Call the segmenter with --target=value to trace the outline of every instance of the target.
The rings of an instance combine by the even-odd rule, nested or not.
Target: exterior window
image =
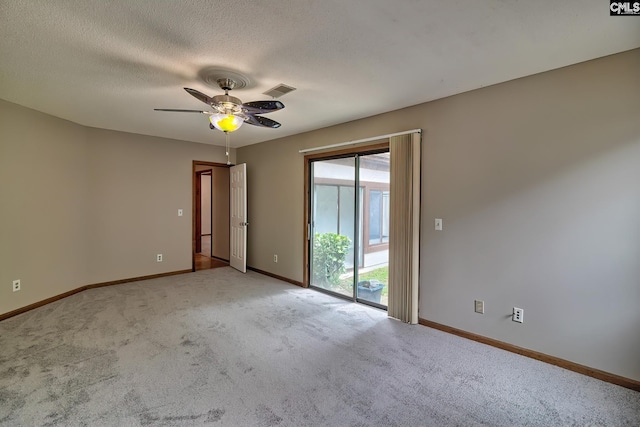
[[[322,233],[339,233],[339,226],[338,222],[339,214],[339,210],[338,187],[333,185],[316,185],[314,194],[316,199],[314,204],[316,211],[314,214],[316,221],[315,227],[317,232]]]
[[[369,194],[369,244],[371,245],[385,243],[389,242],[389,191],[371,190]]]

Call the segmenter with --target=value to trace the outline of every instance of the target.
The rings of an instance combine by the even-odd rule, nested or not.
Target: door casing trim
[[[196,170],[197,166],[202,166],[221,167],[228,168],[232,165],[230,165],[223,163],[193,160],[192,163],[192,229],[191,233],[192,241],[192,267],[191,271],[194,272],[196,271],[195,255],[196,245],[196,200],[197,196],[196,191],[196,184],[197,177]]]

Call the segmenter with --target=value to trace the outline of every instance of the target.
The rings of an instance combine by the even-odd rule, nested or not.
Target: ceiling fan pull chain
[[[231,164],[229,158],[229,152],[230,138],[230,133],[225,131],[226,149],[227,165],[229,165]]]

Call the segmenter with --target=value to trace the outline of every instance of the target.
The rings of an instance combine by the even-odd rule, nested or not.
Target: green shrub
[[[344,262],[352,241],[346,236],[334,233],[316,233],[314,237],[313,252],[313,283],[317,285],[327,285],[331,287],[335,287],[340,285],[340,275],[346,272]]]

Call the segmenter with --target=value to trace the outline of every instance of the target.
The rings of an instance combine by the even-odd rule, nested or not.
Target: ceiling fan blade
[[[252,115],[247,115],[246,123],[257,126],[273,128],[278,128],[282,125],[280,123],[270,119],[264,117]]]
[[[207,95],[194,89],[184,87],[185,92],[186,91],[197,99],[209,105],[211,105],[215,103],[213,99]]]
[[[279,101],[275,101],[257,101],[249,102],[242,104],[242,109],[248,114],[263,114],[279,110],[285,107],[283,103]]]
[[[204,111],[200,110],[196,110],[178,109],[154,109],[154,111],[174,112],[181,112],[196,113],[207,114],[211,114],[211,112]]]

